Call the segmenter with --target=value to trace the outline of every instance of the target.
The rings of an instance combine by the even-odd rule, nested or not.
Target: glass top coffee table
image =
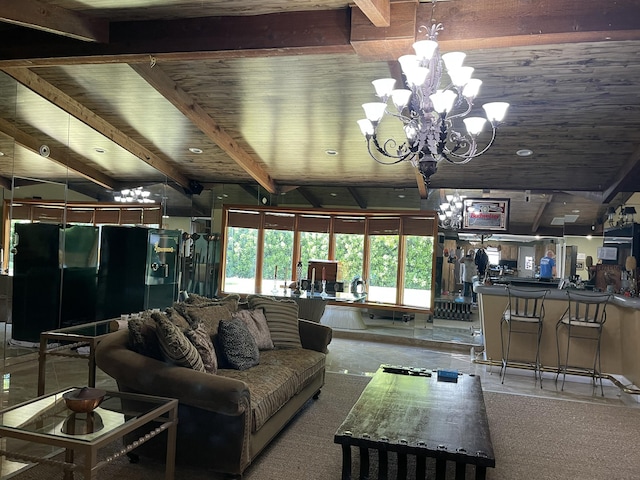
[[[73,471],[80,471],[85,479],[95,479],[98,471],[113,460],[127,453],[167,429],[167,442],[165,480],[172,480],[174,476],[178,400],[167,398],[120,392],[107,392],[100,406],[90,413],[75,413],[67,408],[63,395],[75,388],[66,388],[49,395],[40,397],[0,411],[0,438],[10,438],[65,449],[64,461],[33,456],[0,449],[0,454],[12,459],[61,466],[66,480],[73,480]],[[148,433],[132,444],[124,446],[103,460],[98,461],[98,451],[140,427],[148,427]],[[84,464],[78,465],[73,462],[75,453],[84,460]]]
[[[41,397],[45,392],[46,366],[47,356],[55,356],[87,359],[89,364],[88,377],[88,387],[95,387],[96,370],[95,359],[95,347],[103,337],[116,329],[114,325],[115,319],[108,319],[43,332],[40,334],[39,363],[37,395]],[[88,355],[78,353],[78,347],[89,346]]]

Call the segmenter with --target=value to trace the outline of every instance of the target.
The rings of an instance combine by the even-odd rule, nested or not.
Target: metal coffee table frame
[[[111,332],[111,326],[115,320],[109,319],[42,332],[40,336],[37,395],[41,397],[45,392],[46,368],[47,356],[54,356],[86,359],[89,365],[88,372],[88,387],[95,387],[96,372],[95,355],[95,347],[103,337]],[[83,346],[89,346],[88,357],[73,350]],[[50,346],[48,342],[58,342],[56,346]]]
[[[92,414],[75,414],[67,408],[62,395],[74,388],[65,388],[49,395],[39,397],[0,411],[0,437],[7,437],[65,449],[65,461],[48,459],[4,450],[0,450],[0,454],[9,458],[36,463],[56,465],[62,468],[65,480],[72,480],[74,471],[79,470],[86,479],[95,479],[99,470],[120,456],[127,454],[142,444],[166,430],[167,434],[167,443],[165,473],[165,480],[173,480],[175,471],[176,434],[178,418],[178,400],[174,399],[137,394],[117,392],[107,392],[104,401]],[[124,447],[105,459],[98,461],[98,451],[129,433],[148,424],[149,432],[135,442]],[[71,418],[75,425],[81,423],[79,415],[91,415],[92,422],[96,419],[100,419],[101,428],[92,433],[72,434],[64,431],[66,423]],[[81,454],[85,464],[77,465],[74,461],[75,454]]]

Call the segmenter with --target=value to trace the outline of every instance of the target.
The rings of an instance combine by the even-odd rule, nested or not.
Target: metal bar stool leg
[[[541,343],[543,324],[541,320],[538,324],[537,346],[536,349],[536,362],[535,366],[534,379],[536,374],[539,376],[540,388],[542,388],[542,376],[540,356],[540,345]]]

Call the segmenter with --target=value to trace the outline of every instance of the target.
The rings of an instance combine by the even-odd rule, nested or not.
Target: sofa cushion
[[[256,310],[240,310],[232,314],[233,318],[239,319],[244,322],[260,350],[269,350],[274,348],[266,318],[262,309],[258,309]]]
[[[151,315],[156,324],[156,333],[163,356],[165,360],[173,364],[204,372],[205,370],[202,360],[195,346],[190,342],[179,328],[171,322],[165,314],[161,312],[153,312]]]
[[[298,304],[293,300],[288,299],[276,300],[276,298],[257,295],[251,295],[247,297],[251,309],[263,309],[274,346],[277,348],[301,348],[301,344],[298,323]]]
[[[242,371],[226,369],[219,369],[218,374],[226,377],[244,381],[250,390],[252,418],[252,432],[259,430],[270,417],[274,414],[290,399],[298,392],[298,382],[295,374],[290,368],[280,365],[264,365],[260,364],[248,370]],[[267,352],[279,352],[282,350],[273,350]]]
[[[218,333],[218,342],[221,347],[223,356],[225,360],[225,365],[238,370],[245,370],[259,364],[260,353],[257,344],[243,321],[238,319],[220,321]]]
[[[270,366],[276,368],[281,366],[289,368],[296,379],[296,393],[298,393],[306,387],[320,371],[324,371],[325,367],[326,354],[315,351],[306,349],[278,349],[280,350],[266,351],[262,352],[260,361],[261,365]]]
[[[162,361],[163,357],[156,334],[156,323],[151,317],[149,312],[145,312],[142,316],[134,318],[128,319],[129,343],[129,347],[134,351],[141,354]]]
[[[184,331],[185,335],[196,348],[203,362],[204,368],[207,373],[215,374],[217,371],[218,363],[215,349],[210,336],[203,324],[198,324],[194,329],[190,328]]]

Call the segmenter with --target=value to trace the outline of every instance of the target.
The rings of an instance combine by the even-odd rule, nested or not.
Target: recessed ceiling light
[[[405,198],[405,195],[404,194],[400,194],[399,193],[398,198],[403,199]]]
[[[338,151],[333,149],[327,149],[325,152],[326,154],[330,156],[334,156],[338,155]]]
[[[5,155],[3,151],[2,153],[0,150],[0,157],[1,157]]]
[[[189,150],[191,153],[198,154],[202,154],[203,152],[203,150],[199,148],[194,147],[190,147]]]
[[[580,213],[580,210],[576,209],[572,210],[572,213]]]
[[[533,153],[533,151],[529,149],[519,149],[516,153],[518,156],[523,157],[531,156]]]
[[[337,195],[337,193],[333,192],[332,192],[329,194],[333,197],[336,197]]]
[[[101,147],[96,147],[95,146],[94,151],[100,154],[102,154],[106,153],[106,149],[105,149]]]

